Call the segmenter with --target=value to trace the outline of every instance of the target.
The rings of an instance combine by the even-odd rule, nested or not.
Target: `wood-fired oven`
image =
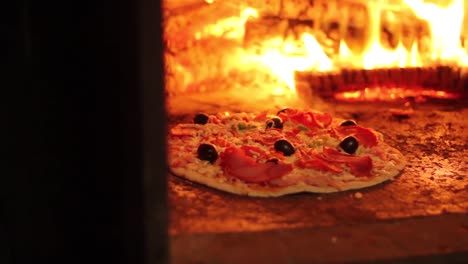
[[[167,1],[163,7],[166,68],[166,85],[169,125],[189,120],[198,112],[212,113],[263,110],[269,107],[304,107],[330,112],[334,115],[352,119],[383,132],[387,141],[403,151],[410,162],[404,172],[393,181],[363,190],[324,195],[302,194],[270,199],[241,197],[210,189],[172,175],[168,177],[171,259],[178,263],[240,262],[293,263],[396,262],[456,261],[460,257],[456,252],[466,252],[466,215],[468,207],[467,163],[466,100],[468,80],[468,49],[466,41],[468,34],[468,18],[462,14],[468,7],[467,1],[366,1],[362,0],[308,1],[281,0],[265,1]]]
[[[7,40],[7,74],[2,78],[7,96],[6,138],[7,160],[12,170],[0,176],[0,263],[89,263],[466,263],[468,259],[468,71],[468,2],[459,0],[307,0],[243,0],[85,1],[24,1],[11,5],[0,30]],[[193,183],[168,173],[166,161],[166,127],[188,120],[197,112],[249,111],[278,106],[311,108],[356,120],[383,133],[387,141],[401,150],[408,160],[408,167],[394,180],[366,189],[329,194],[298,194],[275,198],[255,198],[232,195]]]

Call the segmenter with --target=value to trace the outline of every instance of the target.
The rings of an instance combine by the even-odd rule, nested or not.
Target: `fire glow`
[[[286,39],[280,35],[264,40],[259,50],[244,49],[233,54],[231,64],[240,67],[247,65],[266,69],[282,83],[285,87],[276,87],[264,86],[274,95],[296,94],[294,75],[296,71],[311,71],[320,73],[333,72],[339,72],[343,69],[364,69],[430,67],[441,65],[453,65],[459,67],[468,67],[468,47],[463,47],[460,37],[463,28],[464,10],[464,0],[453,0],[448,4],[443,6],[425,2],[421,0],[401,0],[402,4],[390,6],[387,1],[382,0],[366,1],[369,18],[368,29],[364,47],[361,52],[353,51],[342,37],[339,41],[339,48],[336,54],[328,54],[313,34],[305,32],[296,39]],[[385,47],[382,43],[382,12],[389,10],[411,12],[418,18],[427,23],[430,37],[426,39],[425,50],[415,40],[410,46],[400,38],[393,48]],[[223,19],[214,24],[207,25],[202,31],[196,33],[195,39],[200,39],[207,35],[223,37],[237,40],[242,43],[245,33],[246,21],[258,19],[260,15],[254,8],[244,7],[238,16]],[[351,99],[364,96],[366,92],[355,92],[343,93],[341,97]],[[390,93],[390,98],[397,97],[395,93],[406,94],[396,87]],[[387,21],[395,21],[399,18],[390,12],[387,17]],[[430,95],[445,97],[445,93],[441,94],[433,90]],[[377,90],[365,89],[367,91],[381,91],[377,86]],[[215,1],[205,1],[210,5]]]

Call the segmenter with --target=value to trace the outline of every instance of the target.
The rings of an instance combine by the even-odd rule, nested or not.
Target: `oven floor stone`
[[[352,263],[468,263],[468,215],[446,215],[431,217],[386,221],[370,224],[342,225],[323,228],[304,228],[289,230],[277,230],[260,232],[178,235],[170,237],[170,249],[171,263],[177,264],[204,263]]]
[[[245,248],[254,247],[262,243],[270,243],[268,247],[259,249],[274,250],[277,257],[292,248],[296,237],[302,241],[297,245],[304,250],[310,250],[304,245],[309,242],[311,251],[319,241],[327,241],[325,246],[318,248],[317,256],[328,256],[336,261],[341,262],[326,245],[340,247],[343,252],[347,250],[345,245],[356,245],[357,255],[366,256],[362,247],[383,252],[386,247],[394,248],[387,254],[379,255],[378,260],[420,254],[427,256],[434,254],[441,257],[447,252],[461,251],[468,252],[468,241],[458,248],[460,241],[468,236],[468,111],[463,105],[451,104],[427,104],[415,105],[413,114],[408,118],[395,118],[389,111],[390,106],[382,104],[331,104],[327,110],[337,116],[354,119],[364,126],[373,128],[383,133],[387,142],[401,150],[408,159],[408,164],[402,174],[392,181],[361,190],[329,194],[298,194],[275,198],[265,198],[243,197],[222,192],[170,175],[168,179],[170,210],[170,225],[169,230],[175,250],[181,247],[193,247],[193,251],[208,250],[199,254],[201,259],[208,256],[210,243],[213,247],[234,246],[234,253],[241,247],[241,241],[246,240]],[[415,235],[424,241],[424,234],[433,239],[430,251],[419,251],[406,245]],[[289,236],[285,243],[274,245],[266,240],[267,236]],[[289,263],[307,263],[297,249],[297,260]],[[182,253],[175,258],[183,263],[188,253]],[[369,246],[373,240],[373,235],[381,237],[374,241],[382,244]],[[236,254],[221,255],[236,261]],[[399,227],[402,222],[409,224],[403,231]],[[186,117],[179,115],[171,120],[181,120]],[[426,229],[413,229],[418,227],[424,224]],[[337,239],[337,244],[331,244],[333,237]],[[261,258],[266,256],[266,252],[259,252]],[[219,261],[205,263],[235,263]],[[352,261],[370,260],[366,257]],[[459,221],[452,229],[452,221]],[[405,248],[412,253],[403,254]],[[354,233],[355,226],[361,233]],[[439,238],[446,242],[438,244]],[[450,234],[442,230],[453,230]],[[355,196],[358,191],[363,197]],[[387,240],[383,239],[388,235],[392,236]],[[342,239],[349,242],[341,244]]]

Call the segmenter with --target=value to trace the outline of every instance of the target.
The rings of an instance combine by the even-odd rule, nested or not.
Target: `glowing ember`
[[[412,88],[413,89],[401,88],[387,88],[374,87],[370,88],[366,88],[362,90],[345,92],[337,93],[333,97],[338,100],[355,101],[388,101],[401,99],[408,98],[415,98],[428,97],[442,99],[457,99],[461,96],[457,93],[451,93],[444,91],[433,90]]]

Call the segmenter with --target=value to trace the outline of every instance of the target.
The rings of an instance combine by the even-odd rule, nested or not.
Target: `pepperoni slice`
[[[332,118],[331,114],[327,113],[313,113],[312,115],[315,121],[321,128],[325,128],[329,126],[332,122]]]
[[[266,146],[272,145],[272,144],[279,139],[283,138],[283,136],[282,131],[281,133],[279,129],[269,129],[265,131],[252,133],[247,135],[251,137],[253,141],[260,143]]]
[[[245,145],[241,146],[241,149],[244,153],[246,155],[255,159],[255,158],[258,159],[261,157],[263,158],[267,158],[268,156],[267,152],[264,150],[258,147],[249,145]]]
[[[335,173],[339,173],[343,171],[343,168],[338,164],[326,160],[318,153],[313,149],[300,149],[298,154],[299,158],[296,160],[295,165],[301,168],[309,168],[318,170],[323,171],[327,171]]]
[[[332,162],[344,163],[350,167],[351,171],[354,175],[361,176],[371,176],[371,171],[373,166],[371,158],[368,156],[357,156],[345,154],[334,149],[326,147],[324,147],[322,156],[324,160]]]
[[[256,183],[267,182],[282,177],[293,170],[293,165],[285,163],[281,161],[275,162],[257,163],[255,159],[246,155],[245,151],[240,148],[230,147],[220,154],[221,160],[221,165],[223,168],[225,173],[234,177],[250,183]]]
[[[332,116],[328,113],[320,113],[316,112],[304,111],[292,109],[289,109],[286,111],[278,113],[280,117],[284,119],[289,120],[295,123],[300,124],[312,130],[319,128],[326,128],[331,124],[332,120]]]
[[[255,121],[262,121],[266,120],[268,112],[268,110],[264,110],[266,111],[263,111],[256,115],[253,119]]]
[[[343,172],[343,168],[335,164],[330,163],[322,159],[318,158],[313,158],[315,159],[303,160],[299,160],[294,164],[301,168],[309,168],[321,171],[327,171],[337,173]]]
[[[337,135],[342,138],[348,136],[353,136],[358,139],[358,140],[361,145],[369,147],[376,146],[378,143],[377,137],[373,131],[367,128],[366,128],[359,126],[340,126],[333,129],[336,134]]]

